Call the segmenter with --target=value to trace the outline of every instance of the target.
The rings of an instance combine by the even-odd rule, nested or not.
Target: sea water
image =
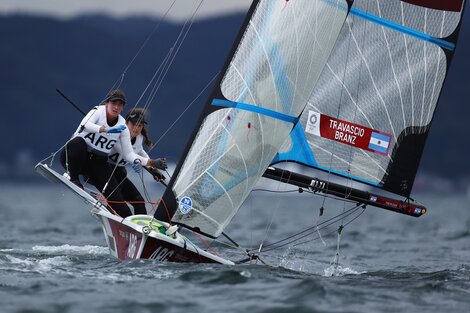
[[[351,223],[352,216],[323,229],[322,222],[355,206],[308,194],[285,194],[253,192],[226,232],[244,248],[254,249],[293,235],[314,225],[321,225],[303,238],[304,244],[291,243],[281,249],[260,253],[261,261],[235,266],[161,263],[147,260],[123,262],[110,257],[99,223],[89,214],[89,208],[78,198],[59,186],[51,185],[8,185],[0,187],[0,312],[273,312],[470,312],[470,200],[464,195],[419,194],[414,196],[429,207],[429,213],[418,219],[370,207]],[[212,245],[218,252],[235,260],[245,259],[244,252],[216,242]],[[339,224],[345,225],[340,238],[337,231]],[[320,217],[320,207],[325,207],[324,215]]]

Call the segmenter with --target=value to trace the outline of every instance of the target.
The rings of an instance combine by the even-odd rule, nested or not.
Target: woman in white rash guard
[[[108,154],[118,141],[122,148],[124,158],[129,162],[134,163],[136,160],[142,164],[148,166],[152,166],[154,162],[152,159],[138,155],[133,151],[130,139],[130,134],[125,124],[125,120],[120,114],[124,107],[126,100],[124,93],[120,90],[114,90],[109,93],[104,101],[105,105],[100,105],[93,108],[84,118],[69,142],[65,146],[61,154],[61,161],[62,165],[67,171],[71,181],[83,189],[79,179],[79,175],[83,175],[87,177],[90,183],[94,185],[104,196],[109,201],[109,205],[119,216],[124,217],[130,216],[131,212],[125,201],[119,188],[116,178],[112,176],[113,168],[108,162]]]
[[[120,187],[122,195],[127,202],[133,206],[135,214],[147,214],[144,200],[141,194],[129,178],[127,178],[127,172],[125,167],[128,163],[122,156],[122,147],[118,141],[109,154],[109,162],[116,168],[114,174]],[[126,113],[125,121],[130,133],[132,147],[135,153],[143,157],[149,158],[149,157],[143,146],[145,144],[149,149],[153,145],[151,141],[148,137],[146,126],[148,124],[147,119],[147,115],[144,109],[140,108],[134,108]],[[164,175],[157,170],[157,168],[164,170],[167,168],[165,158],[155,159],[154,167],[146,167],[157,182],[165,179]],[[132,166],[135,172],[141,172],[141,164],[137,160]]]

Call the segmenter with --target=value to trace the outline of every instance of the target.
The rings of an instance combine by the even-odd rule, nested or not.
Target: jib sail
[[[372,185],[403,196],[409,196],[412,188],[420,159],[443,85],[455,48],[464,4],[464,0],[439,1],[427,0],[356,0],[341,32],[337,43],[301,118],[291,134],[291,138],[273,162],[294,161]]]
[[[230,221],[286,140],[308,101],[348,14],[349,2],[344,0],[260,0],[253,3],[238,39],[219,81],[200,119],[199,125],[186,151],[186,156],[179,164],[157,210],[156,218],[176,222],[210,236],[218,236]]]

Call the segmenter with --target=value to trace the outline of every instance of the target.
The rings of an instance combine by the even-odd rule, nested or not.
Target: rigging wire
[[[317,237],[293,244],[286,244],[280,247],[276,247],[262,251],[264,255],[272,256],[274,257],[278,257],[280,256],[270,253],[278,249],[283,248],[286,246],[293,247],[295,247],[309,243],[316,240],[321,239],[319,235]],[[365,211],[365,206],[362,206],[363,211],[361,211],[349,221],[343,226],[345,227],[353,222],[362,215]],[[350,213],[349,216],[356,213],[362,207],[354,207],[356,208],[352,208],[353,212]],[[336,232],[338,231],[335,229],[326,233],[325,236],[327,236]],[[245,259],[240,261],[236,262],[237,264],[242,263],[248,262],[249,260],[250,259]],[[321,228],[323,229],[336,222],[338,221],[328,224]],[[312,231],[311,233],[303,237],[306,237],[314,233]],[[229,245],[227,244],[222,242],[220,243],[224,244]],[[299,240],[303,238],[299,238],[298,240]],[[251,251],[247,251],[249,252],[253,251],[252,249]]]
[[[358,210],[361,208],[356,208],[353,213],[349,214],[351,215],[359,211],[359,213],[353,218],[342,226],[345,227],[350,224],[362,215],[365,211],[365,207],[364,206],[360,207],[364,210],[360,211]],[[292,247],[294,247],[309,243],[309,242],[317,240],[322,238],[319,235],[318,237],[314,237],[313,239],[300,242],[293,244]],[[324,234],[326,236],[330,235],[337,232],[337,229],[334,229]]]
[[[279,210],[281,204],[278,200],[278,203],[275,209],[272,211],[270,221],[265,230],[265,232],[264,237],[259,246],[257,254],[258,256],[261,254],[264,243],[266,240],[274,220],[275,213]],[[280,180],[277,185],[277,186],[278,191],[281,185],[281,182]],[[282,170],[281,180],[282,180],[283,177],[285,172],[286,171]],[[291,172],[289,172],[289,176],[287,179],[287,181],[289,181],[291,177]]]
[[[184,24],[174,44],[170,49],[168,56],[168,58],[164,61],[162,69],[152,89],[144,106],[144,108],[148,108],[158,92],[165,78],[181,48],[186,38],[194,23],[195,18],[197,14],[202,6],[205,0],[201,0],[194,10],[192,14]],[[141,98],[140,98],[136,105],[140,102]],[[152,79],[154,79],[155,75],[154,76]]]
[[[294,243],[299,240],[307,237],[316,232],[316,226],[312,226],[304,230],[281,240],[265,245],[263,251],[269,251],[281,248],[289,245]],[[341,218],[350,216],[360,209],[364,205],[358,204],[348,210],[318,224],[318,226],[323,226],[319,229],[323,229],[334,224],[338,222]]]
[[[338,268],[340,259],[340,245],[343,229],[344,231],[344,216],[341,220],[341,224],[338,229],[337,234],[337,240],[336,253],[333,262],[335,270]],[[356,102],[357,104],[354,108],[353,121],[356,121],[358,107],[360,102],[359,101],[361,95],[360,88],[363,64],[363,59],[361,58],[359,77],[357,84],[356,94],[357,96]],[[353,25],[349,27],[351,34],[349,37],[345,67],[343,74],[343,87],[345,84],[346,71],[348,73],[348,67],[350,56],[350,48],[354,30],[356,26],[354,22]],[[353,154],[353,148],[352,145],[349,149],[349,159],[347,173],[349,178],[348,183],[349,189],[349,193],[344,195],[345,199],[349,197],[352,191],[353,180],[351,176],[351,165]],[[338,108],[338,119],[340,114],[341,106],[342,102],[343,104],[344,88],[341,88],[340,104]],[[364,50],[365,42],[366,28],[364,23],[363,31],[362,50]],[[344,211],[346,207],[346,203],[344,203],[343,210]],[[369,8],[369,2],[367,5],[367,12]]]
[[[158,29],[165,18],[173,7],[177,0],[174,0],[173,2],[164,14],[159,20],[157,24],[152,31],[147,37],[130,62],[125,68],[121,74],[115,82],[111,87],[106,94],[109,94],[110,91],[119,88],[123,82],[126,74],[128,70],[134,62],[136,58],[140,55],[141,52],[147,44],[150,39]],[[93,116],[96,112],[96,110],[94,113],[90,115],[88,119],[82,124],[80,132],[82,131],[84,126]],[[100,102],[100,104],[102,104],[106,98],[104,97]],[[135,104],[134,109],[136,106]]]
[[[151,38],[159,28],[167,16],[175,4],[177,0],[174,0],[165,12],[158,21],[156,25],[144,41],[134,56],[129,63],[124,69],[121,74],[108,92],[114,89],[119,88],[123,81],[126,73],[143,50],[144,49]]]
[[[200,8],[205,0],[201,0],[189,19],[185,22],[179,35],[174,44],[170,49],[167,55],[162,63],[158,68],[155,74],[139,99],[133,107],[135,109],[154,79],[157,73],[160,72],[160,75],[157,80],[154,87],[155,92],[151,99],[155,98],[156,92],[161,85],[173,62],[189,32],[194,22],[195,17]],[[156,26],[148,36],[128,65],[126,67],[121,75],[121,82],[116,86],[116,82],[110,90],[112,90],[119,87],[122,82],[127,71],[144,48],[152,36],[160,26],[162,21],[174,5],[177,0],[174,0],[170,7],[167,10]],[[117,163],[102,190],[103,195],[109,183],[112,178],[117,167]],[[149,195],[144,185],[144,193],[149,201]],[[121,181],[111,193],[110,195],[113,194],[123,181]],[[149,101],[145,104],[144,109],[148,108],[150,104]],[[176,52],[172,55],[171,55],[176,45],[178,45]],[[186,25],[190,22],[189,26],[185,31]],[[155,86],[159,85],[155,91]],[[143,181],[143,172],[142,174],[142,183]],[[88,120],[92,117],[92,113]],[[56,153],[61,150],[60,148]]]
[[[215,79],[219,76],[220,72],[219,70],[218,74],[217,72],[213,77],[206,85],[202,90],[189,104],[178,117],[165,131],[158,139],[154,145],[153,146],[153,147],[148,150],[150,152],[173,128],[178,122],[182,117],[191,107],[200,97],[207,89],[210,85],[211,86]],[[166,173],[171,177],[168,172]]]

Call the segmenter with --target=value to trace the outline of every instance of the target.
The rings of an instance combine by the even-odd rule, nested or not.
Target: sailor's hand
[[[164,158],[160,158],[152,160],[151,164],[153,168],[154,167],[158,169],[165,170],[168,168],[168,167],[166,163],[166,159]]]
[[[121,125],[114,127],[106,130],[106,133],[120,133],[126,129],[126,126],[124,125]]]
[[[150,167],[149,166],[148,170],[151,175],[152,175],[155,180],[160,181],[164,181],[166,178],[163,173],[161,173],[158,169]]]
[[[132,169],[133,167],[134,172],[139,173],[141,172],[141,161],[139,159],[135,159],[132,165]]]

